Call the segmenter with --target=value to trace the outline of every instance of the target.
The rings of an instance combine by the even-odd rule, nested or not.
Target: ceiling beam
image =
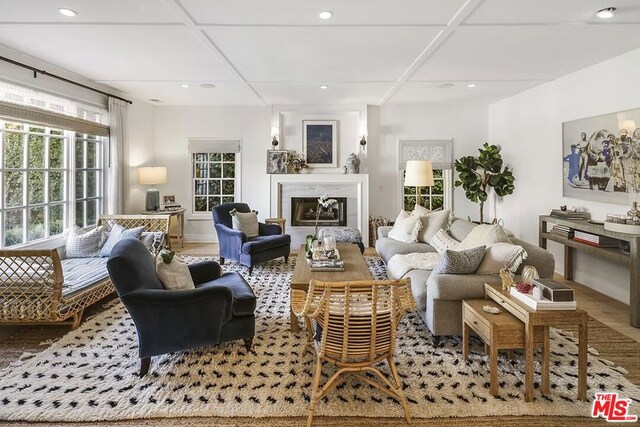
[[[425,48],[403,73],[376,105],[381,105],[388,101],[400,88],[424,63],[428,58],[434,54],[437,50],[455,30],[473,11],[480,4],[482,0],[467,0],[450,20],[445,28],[438,32]]]
[[[232,74],[239,82],[244,83],[263,105],[268,105],[262,97],[231,62],[206,32],[199,27],[193,18],[182,5],[179,0],[164,0],[168,6],[176,16],[204,46],[208,52]]]

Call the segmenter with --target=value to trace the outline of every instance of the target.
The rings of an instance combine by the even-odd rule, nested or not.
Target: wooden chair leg
[[[251,276],[253,271],[253,267],[252,265],[248,267],[248,275]]]
[[[317,358],[316,363],[316,369],[314,377],[312,383],[312,387],[311,400],[308,412],[308,416],[307,427],[311,427],[312,425],[314,412],[316,403],[320,398],[320,394],[319,386],[321,375],[322,366],[322,362],[320,358]]]
[[[141,361],[140,370],[139,376],[141,377],[145,376],[148,372],[150,367],[151,357],[147,357],[145,358],[141,358],[140,361]]]
[[[245,338],[243,339],[247,352],[250,352],[252,348],[253,342],[253,337],[249,338]]]
[[[395,363],[392,356],[388,356],[387,361],[389,366],[396,386],[396,394],[398,395],[399,399],[404,411],[406,420],[409,424],[412,422],[407,401],[402,388],[402,384],[399,377]]]
[[[219,259],[219,263],[220,265],[224,265],[225,261],[225,258],[221,257]]]
[[[288,263],[289,256],[287,255],[284,256],[285,263]]]
[[[71,329],[72,330],[76,329],[80,324],[82,319],[83,311],[84,310],[80,310],[80,311],[74,314],[72,318]]]

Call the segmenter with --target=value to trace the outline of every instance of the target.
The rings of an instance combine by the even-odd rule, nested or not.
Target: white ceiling
[[[145,100],[156,98],[169,105],[355,104],[465,102],[497,100],[622,53],[640,47],[640,0],[631,0],[183,0],[0,0],[0,43]],[[611,6],[619,8],[616,17],[606,21],[593,17],[596,10]],[[57,13],[60,6],[78,11],[77,17],[69,18]],[[333,10],[334,18],[324,21],[317,17],[320,10]],[[200,88],[201,83],[216,84],[214,89]],[[325,91],[318,88],[322,83],[330,86]],[[454,84],[446,88],[439,87],[444,83]]]

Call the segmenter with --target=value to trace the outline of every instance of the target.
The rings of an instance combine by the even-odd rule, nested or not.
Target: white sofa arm
[[[393,227],[394,226],[381,226],[377,228],[378,238],[386,238]]]

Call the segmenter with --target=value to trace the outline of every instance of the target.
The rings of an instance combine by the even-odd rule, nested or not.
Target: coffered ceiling
[[[85,76],[141,99],[158,99],[165,105],[211,105],[445,103],[497,100],[587,66],[640,47],[640,0],[209,0],[0,0],[0,44]],[[615,17],[605,21],[594,16],[597,10],[612,6],[618,9]],[[76,10],[77,17],[65,17],[57,11],[62,7]],[[323,10],[333,11],[333,18],[324,21],[317,16]],[[216,88],[202,88],[200,84],[214,84]]]

